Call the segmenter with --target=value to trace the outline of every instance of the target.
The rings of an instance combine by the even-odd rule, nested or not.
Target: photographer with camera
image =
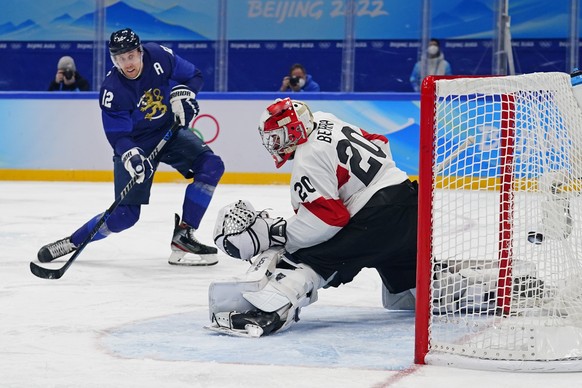
[[[289,75],[284,77],[279,91],[282,92],[290,91],[295,92],[320,92],[320,86],[313,80],[311,75],[307,73],[304,66],[297,63],[290,68]]]
[[[90,86],[87,80],[82,77],[76,70],[76,66],[72,57],[68,56],[64,56],[58,61],[56,77],[49,85],[48,91],[90,91]]]

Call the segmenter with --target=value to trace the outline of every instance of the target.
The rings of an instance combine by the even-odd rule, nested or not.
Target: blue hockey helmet
[[[136,49],[141,48],[141,43],[138,35],[134,31],[129,28],[126,28],[112,33],[110,38],[109,45],[109,51],[111,56],[122,54]]]

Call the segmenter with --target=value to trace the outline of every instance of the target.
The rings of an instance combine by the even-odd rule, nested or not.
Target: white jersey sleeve
[[[379,189],[404,182],[408,177],[403,171],[397,168],[393,160],[386,137],[368,133],[355,126],[340,120],[332,114],[323,112],[314,112],[316,127],[309,137],[307,142],[297,147],[295,154],[291,180],[291,200],[295,215],[288,220],[286,249],[292,253],[299,249],[315,245],[328,240],[342,229]]]

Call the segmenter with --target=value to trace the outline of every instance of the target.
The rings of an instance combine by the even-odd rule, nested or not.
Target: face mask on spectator
[[[434,45],[430,45],[427,49],[427,53],[432,56],[434,56],[438,54],[439,50],[438,46]]]

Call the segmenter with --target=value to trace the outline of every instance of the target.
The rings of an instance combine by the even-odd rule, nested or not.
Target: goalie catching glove
[[[214,230],[214,241],[218,248],[230,256],[244,260],[249,260],[253,257],[263,252],[272,246],[279,245],[285,245],[287,240],[286,235],[286,221],[282,218],[270,218],[266,211],[256,212],[252,205],[246,200],[240,200],[222,208],[219,212]]]
[[[175,114],[182,127],[190,127],[193,120],[199,113],[199,106],[196,100],[196,94],[185,85],[178,85],[173,87],[170,96],[170,101],[173,113]]]
[[[143,156],[141,148],[135,147],[125,152],[122,156],[122,161],[126,170],[127,170],[132,178],[137,177],[136,183],[140,184],[144,182],[145,179],[149,179],[153,174],[154,169],[150,161]]]

